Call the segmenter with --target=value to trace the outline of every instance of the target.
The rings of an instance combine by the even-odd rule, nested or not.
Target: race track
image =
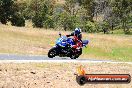
[[[109,60],[100,60],[92,59],[88,58],[84,59],[79,58],[75,59],[71,59],[68,57],[59,57],[49,58],[45,55],[24,55],[10,54],[0,54],[0,60],[38,60],[39,62],[39,60],[43,61],[41,60],[45,61],[49,60],[50,61],[59,61],[57,60],[64,61],[74,61],[72,60],[77,61],[102,61],[100,62],[105,61],[103,62],[107,61],[111,61]]]
[[[11,63],[9,62],[14,63],[25,63],[36,62],[34,63],[38,62],[36,63],[46,62],[61,63],[65,62],[67,63],[71,63],[71,62],[76,63],[80,62],[78,63],[116,63],[114,64],[119,63],[123,63],[132,64],[132,62],[122,62],[118,61],[106,60],[98,60],[89,58],[81,59],[83,58],[71,59],[67,57],[61,57],[49,58],[45,55],[25,55],[11,54],[0,54],[0,63]]]

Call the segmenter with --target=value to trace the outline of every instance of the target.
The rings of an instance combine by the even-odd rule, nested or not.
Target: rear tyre
[[[76,59],[77,58],[75,54],[71,54],[70,57],[72,59]]]
[[[79,57],[82,53],[82,48],[81,48],[76,55],[76,58],[80,58]]]
[[[76,58],[79,58],[80,55],[77,55]]]
[[[57,52],[56,53],[56,48],[54,47],[50,49],[48,53],[48,57],[51,58],[55,57]]]

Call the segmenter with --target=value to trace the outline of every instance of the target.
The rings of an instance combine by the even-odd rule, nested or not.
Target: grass
[[[53,31],[49,29],[42,29],[27,27],[16,27],[10,26],[0,25],[0,53],[5,53],[22,54],[41,55],[47,55],[48,50],[53,46],[53,44],[58,37],[59,37],[58,34],[59,31]],[[89,39],[90,43],[89,43],[88,47],[83,49],[83,53],[81,56],[81,58],[87,58],[102,59],[108,60],[127,61],[132,61],[132,36],[130,35],[114,35],[110,34],[106,35],[102,34],[91,34],[83,33],[83,39]],[[71,32],[67,32],[61,31],[62,34],[68,34]]]
[[[31,30],[27,28],[19,28],[8,26],[2,26],[0,29],[0,52],[3,53],[13,53],[28,54],[44,54],[46,53],[45,50],[48,49],[49,45],[52,40],[50,40],[51,38],[52,37],[58,37],[53,34],[52,35],[51,37],[50,30],[49,29],[48,34],[46,30],[44,31],[39,30],[37,29]],[[57,38],[53,38],[55,39]]]
[[[95,34],[91,34],[87,35],[86,33],[85,37],[89,37],[90,42],[88,48],[84,49],[83,53],[89,57],[96,58],[100,59],[100,58],[104,59],[108,59],[120,61],[132,61],[132,53],[131,55],[132,51],[132,36],[128,35],[130,36],[120,35],[107,35]]]

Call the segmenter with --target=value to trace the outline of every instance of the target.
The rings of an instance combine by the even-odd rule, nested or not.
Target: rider
[[[81,47],[82,47],[82,39],[81,41],[82,37],[81,30],[80,28],[75,28],[75,30],[70,34],[65,36],[69,37],[72,36],[73,36],[73,39],[75,43],[76,44],[71,47],[75,49]]]

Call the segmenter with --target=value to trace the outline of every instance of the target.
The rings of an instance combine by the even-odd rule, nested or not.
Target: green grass
[[[57,31],[47,30],[35,28],[21,27],[16,27],[10,26],[0,25],[0,53],[7,53],[18,54],[22,54],[41,55],[47,55],[48,51],[53,45],[53,44],[59,36],[58,35],[59,32]],[[88,47],[83,49],[83,53],[81,56],[81,58],[85,58],[102,59],[108,60],[125,61],[132,61],[132,36],[130,35],[126,35],[104,34],[89,34],[83,33],[83,39],[89,39],[90,43],[89,43]],[[67,32],[61,31],[62,34],[68,34],[71,32]]]
[[[98,59],[107,59],[111,60],[124,61],[132,61],[132,53],[131,55],[132,51],[132,48],[127,48],[129,47],[124,48],[126,47],[121,48],[121,47],[116,48],[112,48],[110,52],[106,52],[106,51],[100,48],[96,48],[88,47],[88,48],[83,50],[83,53],[90,56],[93,56]]]
[[[111,34],[107,35],[95,34],[91,34],[93,35],[89,35],[90,42],[88,47],[83,50],[83,53],[82,58],[84,54],[84,56],[95,58],[98,59],[100,59],[114,60],[119,61],[132,61],[132,36],[130,35],[113,35]],[[85,37],[88,36],[87,34]]]

